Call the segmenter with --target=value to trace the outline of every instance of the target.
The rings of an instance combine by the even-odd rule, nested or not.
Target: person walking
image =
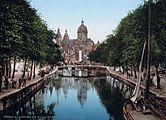
[[[11,82],[12,84],[12,88],[16,88],[16,82],[18,82],[14,79],[12,79]]]
[[[9,77],[5,76],[5,82],[4,80],[6,89],[7,91],[9,84],[8,78]]]
[[[23,83],[22,87],[26,87],[26,80],[27,80],[25,76],[22,76],[22,79]]]
[[[21,88],[22,80],[22,75],[19,79],[19,84],[18,88]]]

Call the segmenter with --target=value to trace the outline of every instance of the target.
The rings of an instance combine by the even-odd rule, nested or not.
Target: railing
[[[70,67],[74,67],[85,68],[89,67],[87,68],[105,68],[106,70],[107,66],[99,65],[63,65],[65,66],[60,66],[57,68],[63,68]]]

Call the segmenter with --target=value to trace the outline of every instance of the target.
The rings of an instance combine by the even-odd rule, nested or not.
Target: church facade
[[[88,37],[88,30],[86,26],[84,25],[84,21],[82,20],[80,25],[77,30],[77,38],[75,39],[70,39],[68,34],[67,30],[66,30],[64,35],[62,39],[62,36],[60,32],[60,29],[58,29],[56,36],[56,42],[60,47],[65,64],[89,64],[88,55],[94,48],[94,46],[95,46],[93,41],[89,38]]]

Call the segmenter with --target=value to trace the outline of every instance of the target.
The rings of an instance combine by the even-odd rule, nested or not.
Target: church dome
[[[87,27],[84,25],[84,21],[82,19],[81,24],[82,25],[78,28],[77,33],[83,33],[81,32],[85,33],[88,33]]]
[[[81,26],[78,28],[77,33],[77,37],[80,41],[81,40],[85,41],[88,37],[88,32],[87,28],[84,24],[84,23],[83,19],[81,22]]]

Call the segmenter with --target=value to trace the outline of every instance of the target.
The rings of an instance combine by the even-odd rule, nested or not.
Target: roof
[[[87,42],[95,43],[89,38],[88,37]]]
[[[71,46],[74,45],[74,44],[77,39],[70,39],[68,40],[62,40],[62,44]]]
[[[68,46],[73,46],[74,45],[77,40],[78,42],[78,39],[70,39],[68,40],[62,40],[62,44],[67,46],[70,45]],[[94,43],[90,38],[88,39],[87,39],[85,44],[88,44],[86,43],[90,44],[94,44]]]

